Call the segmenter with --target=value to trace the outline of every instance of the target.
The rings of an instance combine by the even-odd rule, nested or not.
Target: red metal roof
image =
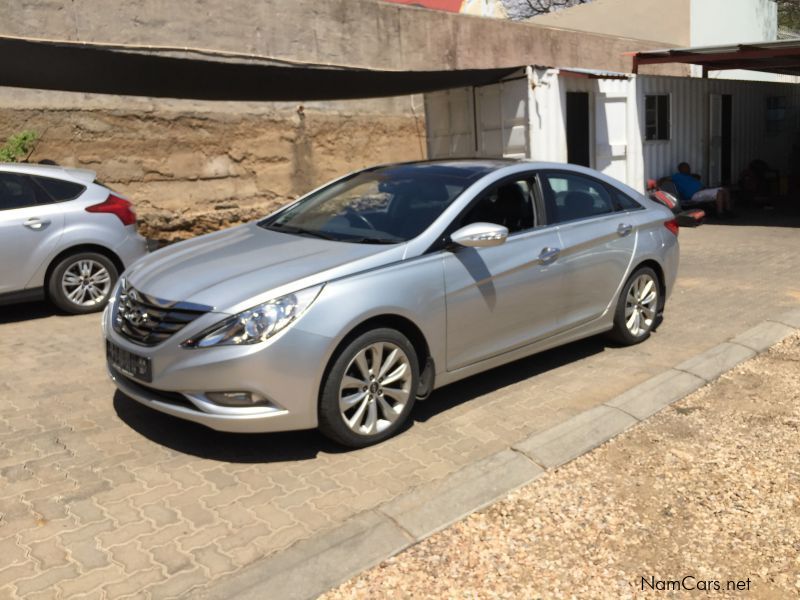
[[[783,41],[733,45],[670,49],[631,53],[633,60],[633,71],[637,72],[639,66],[653,64],[680,63],[701,65],[707,71],[742,69],[790,75],[800,75],[800,40],[793,39]]]

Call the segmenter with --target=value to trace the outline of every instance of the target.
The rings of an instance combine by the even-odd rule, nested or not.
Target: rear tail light
[[[126,200],[110,194],[104,202],[86,207],[86,212],[97,213],[110,213],[116,215],[125,226],[135,224],[136,220],[136,215],[131,203]]]
[[[664,222],[665,227],[676,236],[680,235],[679,234],[679,227],[677,219],[672,219]]]
[[[676,206],[676,203],[674,199],[671,195],[660,190],[653,193],[652,197],[655,201],[659,202],[664,205],[671,210],[674,210]]]

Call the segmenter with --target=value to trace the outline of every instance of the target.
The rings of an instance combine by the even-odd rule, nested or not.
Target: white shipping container
[[[429,157],[501,157],[560,162],[579,156],[581,162],[642,190],[648,178],[657,178],[674,172],[678,163],[685,160],[712,186],[724,180],[735,183],[748,162],[758,158],[785,173],[800,145],[798,134],[798,109],[800,98],[797,84],[769,82],[618,74],[569,69],[528,67],[495,84],[429,93],[425,97]],[[660,139],[646,140],[646,96],[662,96],[661,100],[651,100],[651,106],[662,103]],[[579,123],[570,130],[567,122],[577,114]],[[586,116],[575,110],[574,106],[585,107]],[[568,131],[579,132],[570,141]],[[658,112],[651,107],[650,115],[653,119]]]

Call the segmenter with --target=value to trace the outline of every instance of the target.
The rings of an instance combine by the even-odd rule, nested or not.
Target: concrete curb
[[[591,408],[548,430],[535,434],[511,447],[465,467],[441,479],[421,485],[373,509],[357,515],[333,530],[297,543],[288,549],[242,569],[197,597],[211,599],[235,598],[242,599],[281,598],[285,600],[302,600],[314,598],[360,572],[386,559],[541,476],[548,470],[556,468],[595,448],[717,378],[730,369],[764,351],[800,328],[799,308],[762,323],[634,387],[601,405]]]
[[[510,490],[526,484],[544,474],[544,469],[519,453],[507,449],[465,467],[444,478],[420,486],[395,498],[380,506],[377,510],[390,518],[418,541],[459,520],[478,509],[490,504]]]
[[[589,409],[550,429],[532,436],[523,441],[512,446],[546,468],[551,469],[566,463],[598,446],[636,423],[637,419],[616,408],[602,405]]]
[[[193,594],[194,597],[223,600],[234,598],[241,600],[262,600],[266,598],[280,598],[284,600],[297,600],[315,597],[346,579],[401,551],[413,542],[413,538],[386,516],[372,510],[355,516],[337,528],[322,535],[298,542],[286,550],[241,570],[203,594]]]

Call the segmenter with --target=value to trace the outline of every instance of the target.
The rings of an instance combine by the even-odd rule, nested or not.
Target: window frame
[[[630,210],[640,210],[645,208],[638,202],[634,201],[641,208],[625,209],[618,209],[613,198],[613,192],[616,191],[622,192],[615,187],[593,176],[573,171],[560,169],[544,169],[539,171],[540,177],[544,177],[548,175],[563,175],[583,178],[605,189],[611,203],[612,210],[609,212],[596,214],[567,221],[561,221],[551,222],[550,218],[550,214],[547,208],[547,203],[544,199],[546,196],[543,186],[540,192],[544,206],[543,214],[546,220],[546,225],[551,226],[555,226],[568,225],[574,223],[578,223],[593,219],[603,218],[615,215],[622,212],[626,212]],[[541,178],[537,181],[541,186]]]
[[[28,174],[28,177],[51,201],[43,204],[50,204],[68,202],[78,199],[86,190],[87,186],[83,184],[69,180],[66,180],[48,176]],[[72,197],[59,200],[54,197],[39,181],[41,179],[60,182],[65,182],[79,187],[78,193]]]
[[[426,253],[449,249],[452,245],[450,238],[452,233],[460,228],[462,220],[477,204],[496,189],[504,185],[520,181],[527,181],[530,189],[533,215],[533,227],[509,233],[508,239],[538,231],[547,226],[543,219],[544,211],[540,194],[539,179],[540,170],[531,170],[507,176],[488,185],[475,196],[451,221],[438,240],[433,243]]]
[[[765,100],[765,133],[768,135],[773,135],[781,133],[786,125],[789,102],[786,95],[779,95],[775,95],[767,96]]]
[[[644,94],[644,120],[643,141],[647,143],[664,143],[672,140],[672,126],[673,122],[671,93]],[[655,121],[656,137],[652,138],[647,138],[648,122],[648,116],[647,99],[652,97],[656,100],[655,112]],[[666,116],[667,121],[666,126],[666,137],[660,137],[661,131],[659,120],[660,111],[659,106],[661,98],[666,98],[667,105]]]
[[[634,211],[644,210],[645,208],[640,202],[615,186],[606,183],[606,187],[612,195],[612,203],[615,207],[614,213],[622,213]],[[621,206],[618,207],[616,202],[613,197],[614,194],[620,195],[630,200],[636,206],[629,208],[625,208]]]
[[[34,195],[33,202],[24,206],[10,207],[4,207],[0,202],[0,212],[15,210],[21,210],[44,206],[55,203],[50,194],[41,186],[27,173],[22,173],[10,171],[1,171],[0,177],[7,176],[16,177],[27,182],[29,186],[33,189]],[[50,201],[42,201],[48,199]]]

